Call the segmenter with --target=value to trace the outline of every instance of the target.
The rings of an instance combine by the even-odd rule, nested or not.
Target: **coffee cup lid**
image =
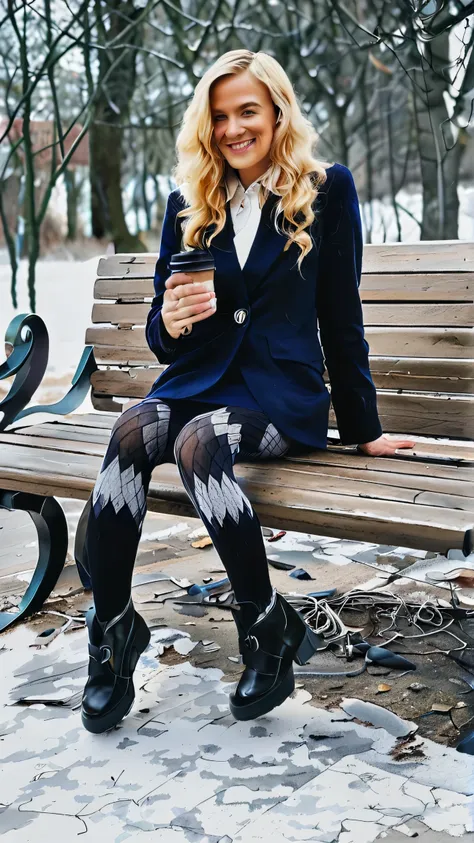
[[[203,249],[192,249],[179,252],[172,255],[169,264],[170,272],[200,271],[204,270],[215,269],[215,264],[213,256],[209,250]]]

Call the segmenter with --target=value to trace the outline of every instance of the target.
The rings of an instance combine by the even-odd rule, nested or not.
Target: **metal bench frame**
[[[0,367],[0,380],[15,377],[7,395],[0,403],[0,432],[27,416],[37,412],[65,415],[72,413],[82,404],[91,386],[91,374],[97,370],[92,346],[87,346],[83,352],[68,392],[61,400],[52,404],[27,406],[41,382],[47,367],[49,350],[49,340],[46,326],[41,317],[35,314],[19,314],[9,324],[5,337],[6,360]],[[68,525],[63,509],[54,496],[39,495],[18,491],[9,491],[0,487],[0,509],[21,510],[28,513],[36,528],[38,541],[38,559],[33,576],[16,612],[0,612],[0,631],[40,610],[56,584],[65,563],[68,545]],[[91,587],[90,576],[78,557],[77,564],[82,583],[86,589]]]

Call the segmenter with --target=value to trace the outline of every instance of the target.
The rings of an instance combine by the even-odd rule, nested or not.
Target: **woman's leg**
[[[168,405],[156,399],[146,399],[124,412],[115,423],[104,460],[92,494],[92,505],[87,527],[85,546],[90,573],[97,617],[101,621],[108,621],[120,614],[126,606],[130,597],[133,568],[146,510],[146,498],[153,468],[162,462],[174,460],[172,446],[174,439],[171,435],[171,411]]]
[[[289,444],[262,412],[236,407],[222,407],[191,419],[177,436],[174,448],[175,458],[184,485],[205,525],[228,574],[236,599],[240,603],[252,602],[260,611],[267,607],[272,597],[272,592],[265,549],[259,521],[249,501],[238,484],[234,475],[233,466],[236,460],[256,460],[280,457],[288,450]]]
[[[320,646],[320,641],[296,610],[279,594],[271,588],[265,551],[259,523],[250,503],[238,485],[233,472],[233,466],[237,458],[254,460],[282,456],[290,445],[263,413],[236,407],[227,407],[206,413],[189,421],[178,434],[174,448],[176,461],[184,484],[205,524],[228,573],[237,601],[232,609],[239,634],[239,646],[245,667],[236,689],[229,697],[230,709],[236,720],[247,720],[262,716],[283,703],[294,690],[293,660],[305,664]]]
[[[152,471],[158,464],[175,461],[178,454],[178,465],[185,487],[208,530],[230,578],[237,601],[253,600],[257,605],[267,605],[272,593],[260,525],[250,503],[234,479],[233,464],[237,459],[264,459],[283,455],[288,450],[288,444],[263,413],[240,408],[220,408],[190,419],[190,406],[171,403],[172,408],[158,399],[146,399],[122,414],[115,424],[101,469],[94,488],[85,542],[97,618],[104,622],[118,616],[129,600],[134,563],[146,510],[146,499]]]
[[[232,471],[236,459],[262,459],[284,455],[289,446],[263,413],[239,408],[219,408],[191,418],[185,404],[173,410],[162,401],[147,399],[121,415],[116,422],[102,467],[94,488],[86,538],[86,549],[96,605],[86,615],[89,637],[89,673],[82,700],[82,723],[90,731],[98,734],[114,727],[130,710],[134,697],[133,675],[138,659],[150,640],[150,633],[143,619],[135,610],[130,596],[133,567],[146,509],[146,497],[153,468],[160,463],[176,460],[185,488],[207,527],[231,580],[242,617],[235,616],[246,667],[236,692],[231,698],[231,710],[238,719],[248,719],[270,711],[293,691],[294,681],[291,666],[293,657],[315,651],[315,645],[303,644],[308,632],[303,620],[271,588],[260,525],[250,503],[240,488]],[[244,650],[257,641],[257,652],[253,654]]]
[[[130,711],[134,698],[133,674],[140,655],[146,648],[150,639],[150,632],[144,620],[134,608],[131,596],[131,582],[137,548],[146,511],[146,499],[152,471],[156,464],[175,460],[172,446],[176,434],[190,417],[183,405],[172,411],[166,403],[154,399],[146,399],[123,413],[114,426],[105,458],[93,491],[85,543],[86,556],[91,576],[95,606],[86,613],[89,638],[89,664],[88,677],[82,697],[81,714],[83,725],[90,732],[101,733],[114,727]]]

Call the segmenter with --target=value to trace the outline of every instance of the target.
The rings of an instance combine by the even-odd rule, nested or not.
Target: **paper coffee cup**
[[[169,267],[171,274],[182,272],[190,276],[194,282],[199,283],[204,285],[207,291],[214,292],[214,281],[215,265],[213,255],[207,250],[194,249],[183,251],[172,255],[169,263]],[[182,330],[182,334],[189,334],[193,327],[191,323]]]

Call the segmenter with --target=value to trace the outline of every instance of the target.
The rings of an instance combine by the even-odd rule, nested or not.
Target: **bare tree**
[[[91,156],[90,167],[92,230],[95,237],[111,236],[117,251],[141,251],[145,248],[138,237],[130,233],[126,223],[122,199],[122,163],[123,123],[128,121],[130,104],[135,92],[137,55],[143,39],[142,29],[150,11],[156,4],[156,0],[149,0],[144,7],[138,5],[132,0],[110,0],[105,4],[97,0],[94,4],[95,25],[98,41],[98,74],[96,84],[99,93],[94,102],[93,115],[90,131],[90,146]],[[86,62],[91,62],[91,50],[87,47],[85,53]]]
[[[110,83],[116,93],[118,68],[130,66],[130,57],[136,53],[135,30],[153,5],[150,1],[145,8],[138,9],[123,31],[127,37],[126,43],[117,39],[113,31],[109,40],[99,36],[98,18],[91,16],[91,6],[101,11],[100,22],[107,28],[112,10],[101,0],[72,0],[66,4],[52,4],[52,0],[40,0],[36,3],[19,3],[14,0],[1,0],[3,17],[1,21],[0,52],[3,62],[4,118],[0,135],[0,142],[9,146],[2,162],[0,186],[0,215],[12,266],[12,296],[16,305],[15,291],[17,263],[14,235],[8,222],[4,199],[5,177],[12,160],[22,172],[25,188],[23,215],[25,222],[25,244],[28,257],[28,287],[31,310],[35,309],[35,270],[40,251],[40,232],[53,191],[60,178],[64,176],[71,191],[71,178],[68,167],[84,138],[99,122],[97,113],[104,101],[111,102],[107,90]],[[105,66],[95,68],[94,62],[86,63],[84,78],[72,98],[59,96],[59,80],[65,78],[74,66],[82,68],[81,59],[93,50],[108,57]],[[110,204],[121,206],[120,172],[115,169],[110,180]],[[39,116],[50,124],[48,140],[40,145],[35,137],[35,124]],[[107,141],[102,164],[104,170],[108,162],[107,157],[113,158],[115,139],[112,135]],[[123,227],[113,232],[120,246],[127,234],[124,218]],[[40,173],[45,176],[45,158],[50,164],[40,192],[37,187]],[[133,84],[125,98],[125,104],[133,92]],[[126,88],[127,71],[120,83]],[[133,241],[127,245],[133,248],[138,245]],[[104,142],[99,136],[96,146]]]
[[[288,71],[303,109],[319,133],[319,157],[346,163],[354,171],[363,205],[367,241],[373,239],[375,202],[388,196],[398,239],[402,237],[404,217],[416,218],[399,200],[403,186],[420,184],[424,206],[417,222],[421,238],[456,238],[458,229],[458,184],[468,159],[463,153],[472,139],[474,72],[473,4],[465,0],[403,0],[397,5],[384,0],[69,0],[58,4],[52,0],[0,0],[0,81],[4,116],[2,157],[0,161],[0,215],[11,262],[14,294],[16,267],[15,233],[5,209],[5,182],[12,168],[22,175],[25,191],[23,212],[29,267],[28,284],[34,309],[34,273],[39,251],[39,234],[54,186],[64,177],[68,196],[68,232],[74,234],[78,184],[70,165],[86,133],[89,139],[92,231],[97,237],[110,237],[119,251],[138,251],[144,248],[139,228],[151,229],[164,210],[159,177],[169,173],[174,162],[176,134],[185,108],[201,75],[214,59],[227,50],[242,47],[273,54]],[[53,128],[48,142],[49,170],[42,192],[34,191],[44,150],[35,143],[32,126],[37,119],[48,120]],[[125,190],[132,195],[130,208],[124,206]],[[16,120],[21,122],[21,131],[15,135]]]

